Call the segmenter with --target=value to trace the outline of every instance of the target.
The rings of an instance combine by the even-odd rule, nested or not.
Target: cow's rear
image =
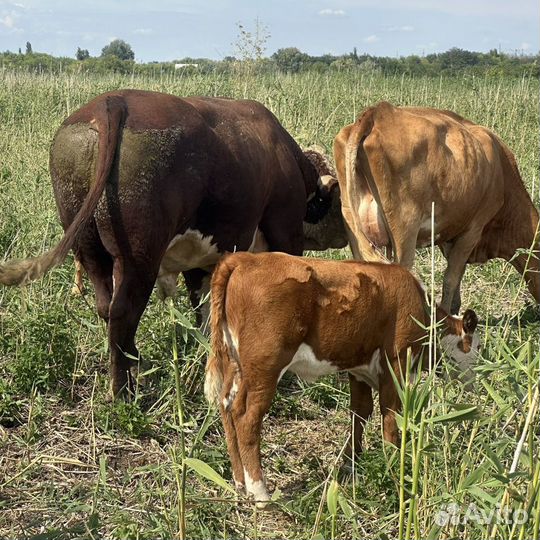
[[[538,215],[524,186],[511,151],[494,133],[449,111],[426,108],[398,107],[383,102],[366,110],[355,123],[343,128],[335,138],[334,151],[342,199],[343,213],[350,232],[350,241],[356,259],[383,260],[382,248],[393,254],[395,261],[409,268],[413,265],[416,248],[429,246],[431,241],[440,246],[448,262],[443,284],[443,308],[457,312],[460,302],[459,286],[466,264],[499,257],[509,260],[526,279],[532,295],[540,302],[540,281],[538,253]],[[520,254],[519,250],[533,250],[528,254]]]

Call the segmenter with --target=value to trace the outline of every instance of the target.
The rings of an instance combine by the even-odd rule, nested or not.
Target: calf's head
[[[448,315],[443,318],[442,325],[442,334],[440,340],[440,349],[449,362],[449,371],[453,378],[457,378],[470,388],[475,376],[473,369],[478,355],[479,341],[478,335],[475,331],[478,324],[478,319],[476,314],[472,309],[467,309],[464,313],[462,318]]]

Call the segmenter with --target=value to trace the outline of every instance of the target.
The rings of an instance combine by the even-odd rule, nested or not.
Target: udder
[[[364,233],[370,242],[379,248],[390,246],[390,240],[381,214],[381,210],[377,203],[371,194],[365,194],[359,206],[358,212],[361,228]]]

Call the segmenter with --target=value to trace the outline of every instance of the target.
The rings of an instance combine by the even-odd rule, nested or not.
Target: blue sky
[[[234,53],[234,43],[238,35],[237,21],[253,28],[256,17],[267,26],[270,34],[267,46],[267,56],[282,47],[294,46],[310,54],[341,54],[357,48],[359,53],[394,56],[445,51],[454,46],[471,50],[484,51],[499,47],[505,52],[518,51],[535,54],[540,48],[540,3],[536,0],[213,0],[130,0],[0,0],[0,51],[24,49],[27,41],[31,41],[34,50],[55,55],[74,56],[77,47],[88,49],[91,55],[99,55],[102,47],[116,37],[131,43],[138,61],[167,61],[187,56],[219,59]]]

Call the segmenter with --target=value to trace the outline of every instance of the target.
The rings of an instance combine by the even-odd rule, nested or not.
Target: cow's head
[[[316,170],[319,177],[316,190],[308,199],[306,213],[304,220],[304,250],[325,250],[331,248],[341,248],[346,246],[348,241],[341,210],[340,190],[335,171],[320,148],[304,150],[304,153]]]
[[[440,341],[440,348],[449,361],[448,370],[452,377],[458,379],[470,387],[475,376],[473,369],[478,355],[479,341],[478,335],[475,331],[478,323],[478,319],[476,314],[472,309],[467,309],[464,313],[462,318],[449,315],[445,317],[442,323],[442,335]]]

